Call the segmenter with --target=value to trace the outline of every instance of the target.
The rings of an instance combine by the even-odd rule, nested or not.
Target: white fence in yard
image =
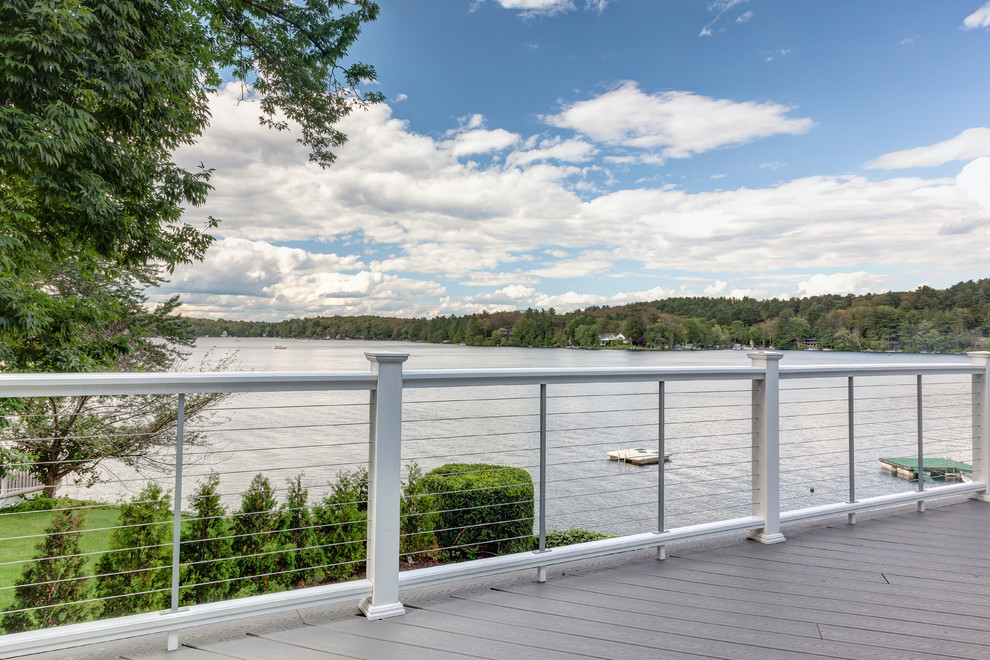
[[[854,523],[857,512],[909,503],[923,507],[930,498],[969,494],[986,502],[990,480],[990,352],[971,353],[968,361],[788,366],[780,353],[752,352],[749,366],[639,368],[407,370],[405,353],[368,353],[371,372],[128,374],[13,374],[0,376],[0,397],[172,395],[180,416],[169,484],[173,496],[170,607],[157,611],[0,636],[0,656],[46,651],[144,634],[168,632],[168,648],[177,648],[181,629],[307,606],[354,602],[370,620],[403,615],[402,590],[531,568],[544,581],[548,565],[655,546],[661,559],[668,543],[739,531],[764,544],[784,541],[781,525],[842,515]],[[337,471],[367,468],[366,533],[362,539],[364,573],[348,581],[193,605],[181,605],[180,525],[193,480],[206,474],[193,458],[201,449],[183,443],[185,396],[205,392],[235,392],[221,425],[196,429],[215,444],[200,458],[221,460],[220,476],[242,485],[257,470],[272,470],[276,482],[305,470],[314,491]],[[527,470],[534,484],[533,550],[456,562],[437,561],[416,569],[413,555],[401,552],[406,518],[403,468],[414,462],[427,470],[443,463],[499,463]],[[900,480],[880,474],[878,457],[913,457],[923,473],[925,458],[954,458],[973,466],[967,480],[956,483]],[[641,467],[606,461],[606,452],[633,446],[672,454],[671,462]],[[548,533],[574,527],[611,530],[612,538],[548,548]],[[114,474],[123,489],[133,477],[122,471]],[[237,489],[222,493],[231,508]],[[293,393],[287,404],[279,404],[281,393]],[[274,416],[291,420],[273,427]],[[463,549],[452,544],[435,552]]]
[[[17,472],[10,475],[0,478],[0,503],[11,498],[16,498],[43,490],[44,486],[41,482],[31,475],[24,472]]]

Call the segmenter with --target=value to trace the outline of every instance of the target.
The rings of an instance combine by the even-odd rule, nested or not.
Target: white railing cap
[[[0,397],[109,395],[232,392],[347,390],[372,390],[377,382],[376,375],[365,371],[355,372],[232,372],[96,373],[73,374],[53,373],[38,374],[32,373],[0,374]]]

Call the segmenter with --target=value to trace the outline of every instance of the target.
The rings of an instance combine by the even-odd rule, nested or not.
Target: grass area
[[[11,512],[0,510],[0,610],[6,609],[13,603],[14,595],[13,585],[21,576],[27,561],[33,559],[37,553],[36,546],[44,541],[45,531],[53,514],[51,511]],[[80,541],[81,553],[98,553],[108,548],[112,531],[107,529],[117,525],[119,509],[113,506],[96,506],[76,501],[59,500],[59,506],[86,506]],[[100,554],[94,554],[88,558],[87,572],[92,573]]]

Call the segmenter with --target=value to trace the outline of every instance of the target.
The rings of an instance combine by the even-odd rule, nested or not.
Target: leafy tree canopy
[[[333,124],[352,110],[382,100],[381,94],[357,92],[360,81],[376,77],[373,67],[358,63],[345,67],[341,62],[365,22],[376,19],[378,6],[365,0],[106,0],[5,0],[0,6],[0,341],[8,345],[0,360],[6,370],[75,370],[100,367],[118,354],[86,342],[87,333],[114,321],[114,304],[92,305],[82,288],[67,296],[58,277],[111,281],[135,267],[158,263],[166,269],[203,258],[217,220],[200,229],[181,222],[184,207],[202,205],[209,191],[209,169],[187,171],[173,162],[172,151],[197,139],[209,122],[208,93],[222,82],[222,73],[231,72],[260,95],[261,122],[282,131],[293,121],[302,126],[299,140],[310,148],[312,160],[325,167],[333,163],[333,150],[345,140]],[[65,346],[61,358],[48,362],[16,348],[32,338],[51,334]]]

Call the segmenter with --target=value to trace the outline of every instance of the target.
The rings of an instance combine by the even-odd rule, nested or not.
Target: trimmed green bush
[[[447,558],[458,560],[520,552],[531,550],[534,515],[534,492],[531,476],[523,469],[509,466],[482,464],[447,464],[432,470],[422,480],[423,491],[434,494],[439,520],[435,532],[439,546]]]
[[[437,507],[436,498],[424,489],[422,469],[415,463],[407,465],[407,479],[402,485],[402,496],[400,504],[400,560],[410,565],[419,562],[434,560],[439,555],[435,530],[439,526],[440,518],[436,511]]]
[[[593,530],[574,528],[570,528],[563,530],[554,528],[546,532],[546,548],[560,547],[575,544],[606,539],[615,537],[615,535],[610,533]],[[538,545],[538,537],[534,537],[534,550]]]

